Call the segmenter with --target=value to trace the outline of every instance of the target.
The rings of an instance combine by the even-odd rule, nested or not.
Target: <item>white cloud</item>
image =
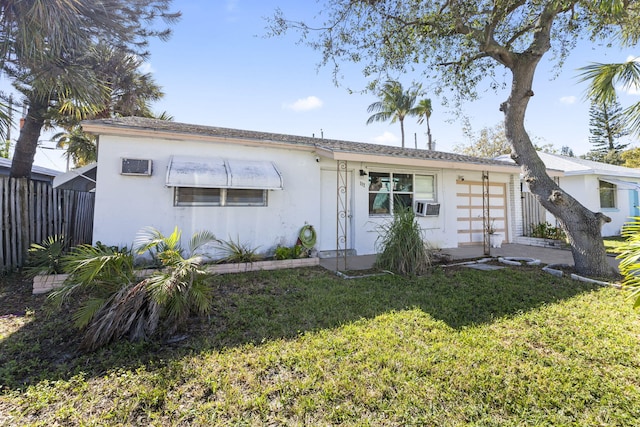
[[[385,144],[395,143],[399,141],[399,138],[397,137],[392,133],[386,130],[383,134],[373,138],[374,142],[378,143]]]
[[[622,88],[623,91],[628,95],[640,95],[640,88],[637,86],[634,85],[626,88]]]
[[[142,73],[146,74],[155,72],[155,70],[149,62],[143,62],[138,68],[138,70]]]
[[[560,101],[562,104],[569,105],[576,103],[577,99],[575,96],[564,96],[560,98]]]
[[[227,0],[226,5],[226,10],[232,12],[230,11],[234,11],[237,7],[239,0]]]
[[[315,96],[308,96],[308,97],[296,100],[296,101],[290,104],[285,104],[282,106],[286,109],[290,109],[297,112],[304,111],[309,111],[315,109],[321,108],[323,104],[322,100]]]

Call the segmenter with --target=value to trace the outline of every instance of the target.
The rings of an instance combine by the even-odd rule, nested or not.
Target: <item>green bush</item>
[[[64,263],[63,259],[68,250],[67,242],[64,235],[54,235],[47,237],[41,244],[32,243],[28,251],[26,266],[24,270],[27,275],[31,277],[41,274],[47,275],[50,274],[58,274],[63,273],[64,267]]]
[[[251,263],[260,260],[262,257],[257,252],[257,248],[253,248],[247,243],[241,243],[238,237],[235,241],[231,240],[222,240],[216,239],[217,247],[221,251],[226,255],[218,262],[225,263]]]
[[[415,218],[413,210],[409,207],[395,210],[393,221],[380,226],[380,235],[377,242],[379,253],[375,263],[376,267],[404,275],[418,275],[425,274],[431,266],[431,255],[423,238],[421,229]]]
[[[294,259],[301,258],[305,255],[302,246],[298,245],[295,245],[291,247],[283,246],[279,246],[275,248],[274,258],[277,260]]]
[[[559,227],[553,227],[550,223],[546,222],[545,223],[531,224],[531,230],[530,237],[549,239],[556,240],[566,240],[566,235],[564,231]]]

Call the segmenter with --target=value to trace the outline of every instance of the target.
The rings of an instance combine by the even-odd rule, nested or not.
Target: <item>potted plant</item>
[[[488,227],[487,231],[489,235],[490,243],[491,247],[494,248],[500,248],[503,241],[504,237],[502,233],[497,232],[494,226],[495,219],[491,219],[489,224]]]

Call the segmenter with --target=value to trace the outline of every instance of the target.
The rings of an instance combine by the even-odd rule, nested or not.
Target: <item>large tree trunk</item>
[[[25,121],[18,138],[15,149],[11,167],[10,176],[14,178],[30,178],[33,162],[42,128],[45,120],[45,115],[48,109],[48,101],[43,99],[29,99],[29,107]]]
[[[532,87],[533,77],[539,58],[522,55],[510,66],[513,76],[511,92],[507,101],[500,106],[505,115],[505,127],[506,137],[513,147],[512,158],[521,166],[524,179],[531,191],[543,206],[556,217],[562,229],[566,232],[571,248],[576,269],[579,274],[595,277],[613,277],[617,272],[608,262],[601,233],[602,224],[611,220],[603,214],[591,212],[558,186],[547,174],[545,165],[540,159],[524,127],[525,112],[530,98],[533,94]]]

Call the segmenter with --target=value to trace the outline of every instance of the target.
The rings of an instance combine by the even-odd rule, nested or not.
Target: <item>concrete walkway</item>
[[[501,248],[491,248],[490,256],[497,257],[525,257],[540,260],[542,264],[563,264],[574,265],[573,258],[570,250],[532,246],[517,244],[503,244]],[[348,256],[346,262],[346,268],[344,258],[326,258],[320,259],[320,265],[325,268],[334,271],[363,270],[371,269],[376,259],[376,255],[362,255],[358,256]],[[486,256],[482,246],[472,246],[468,247],[444,249],[440,252],[450,256],[452,260],[451,263],[462,260],[482,258]],[[620,261],[610,255],[608,259],[611,265],[617,268]]]

